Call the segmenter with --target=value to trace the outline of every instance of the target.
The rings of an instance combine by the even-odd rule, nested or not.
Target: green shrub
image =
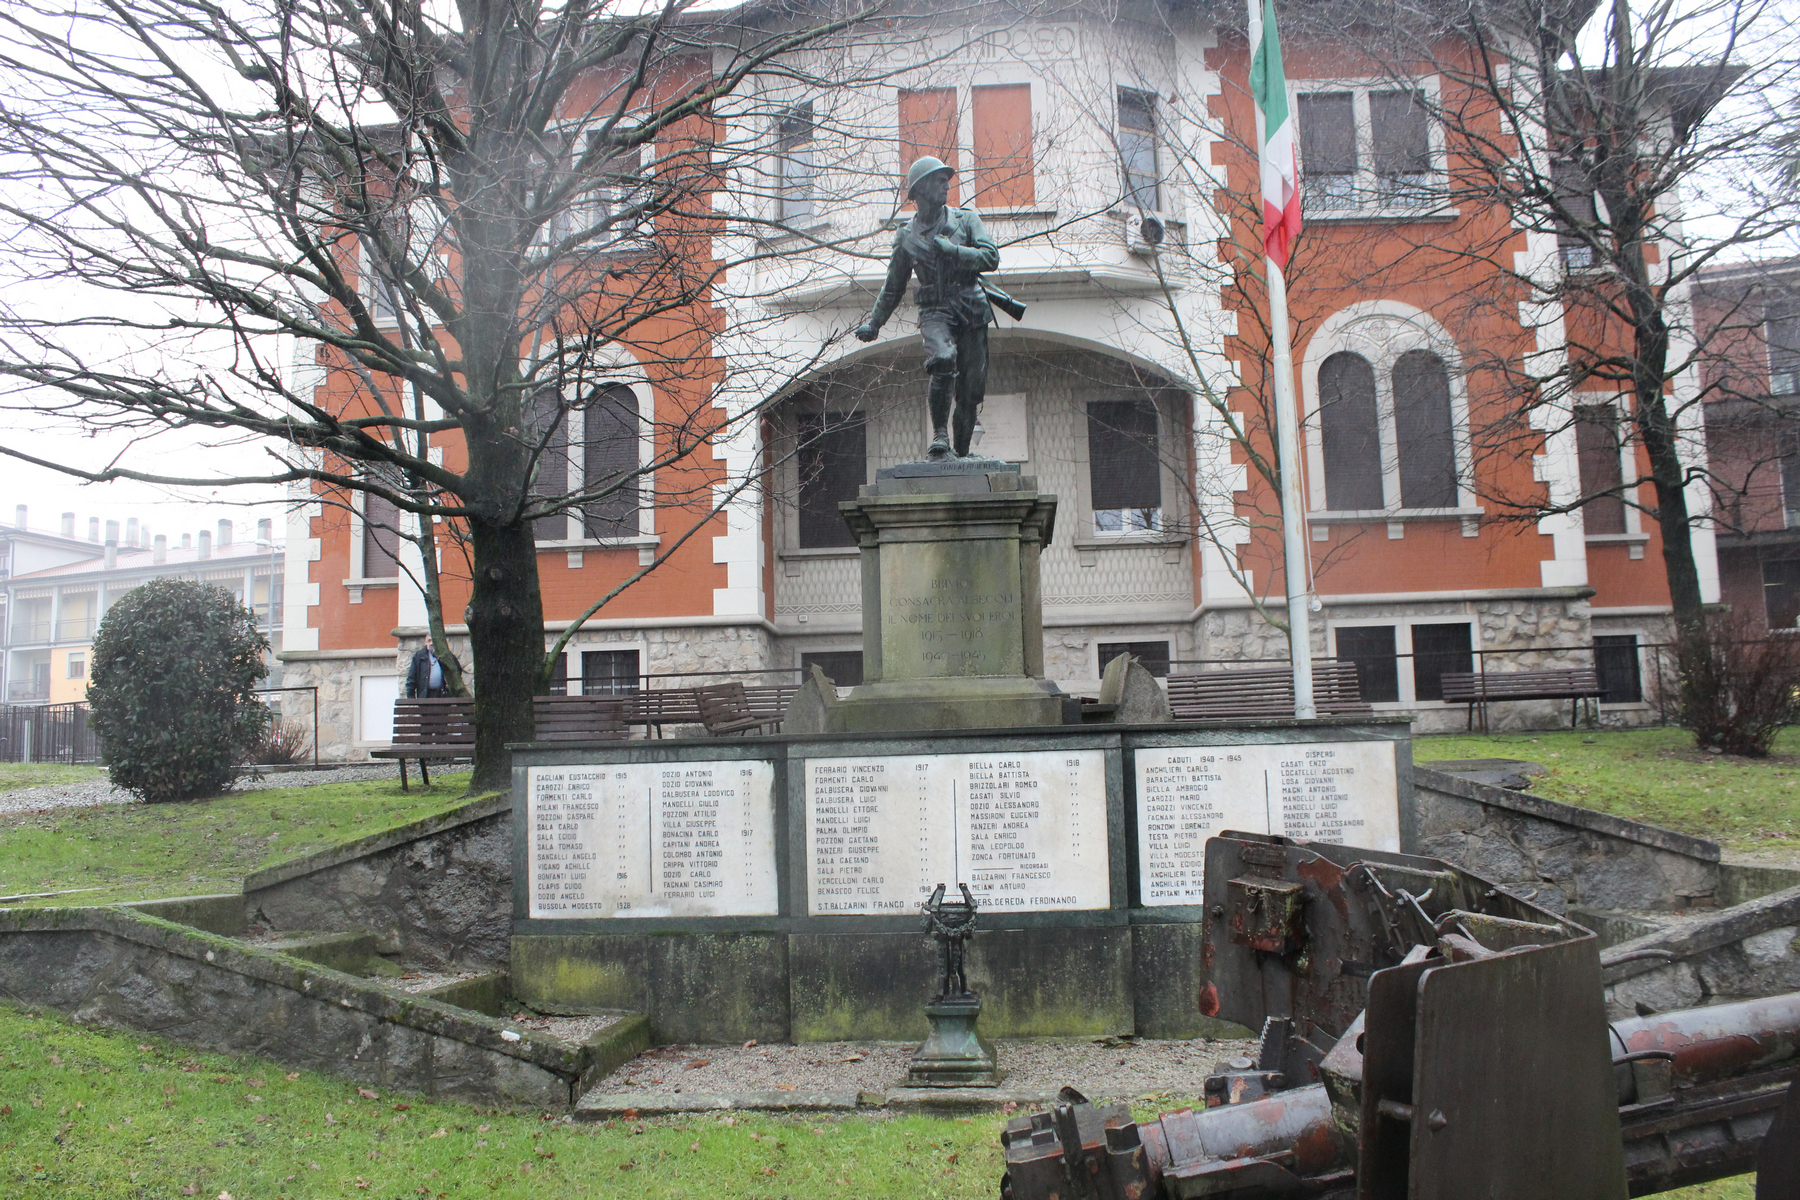
[[[1800,720],[1800,638],[1763,631],[1746,618],[1716,615],[1682,642],[1676,696],[1680,725],[1694,732],[1698,747],[1746,757],[1765,757],[1779,729]]]
[[[261,745],[271,712],[251,691],[268,672],[262,658],[270,644],[256,628],[254,615],[223,589],[186,580],[155,579],[131,591],[114,604],[100,624],[93,646],[89,698],[92,727],[102,741],[102,756],[114,785],[135,792],[151,803],[218,795],[232,784],[235,767]]]

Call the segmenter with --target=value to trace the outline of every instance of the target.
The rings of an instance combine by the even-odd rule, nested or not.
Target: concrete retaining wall
[[[1603,955],[1609,1014],[1619,1017],[1725,1003],[1800,990],[1800,887],[1792,887],[1733,907],[1678,919],[1664,928],[1614,946]],[[1622,962],[1625,957],[1663,949],[1676,957],[1672,962],[1655,955]]]
[[[56,1008],[77,1021],[143,1030],[210,1050],[247,1053],[372,1084],[478,1103],[562,1110],[571,1104],[594,1053],[496,1020],[123,908],[0,910],[0,994],[15,1003]]]
[[[1418,811],[1417,844],[1405,847],[1408,852],[1442,858],[1507,887],[1536,892],[1535,902],[1561,914],[1571,906],[1602,910],[1676,910],[1713,903],[1720,888],[1720,849],[1717,843],[1515,791],[1472,782],[1424,767],[1413,767],[1414,794]]]
[[[403,954],[410,962],[505,967],[512,919],[511,797],[499,795],[252,874],[244,880],[245,906],[252,919],[280,930],[375,933],[384,952]]]

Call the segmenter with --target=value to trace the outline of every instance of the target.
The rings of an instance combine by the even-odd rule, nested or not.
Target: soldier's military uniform
[[[927,226],[919,213],[897,233],[884,286],[874,304],[868,323],[879,330],[899,304],[911,279],[917,277],[918,328],[925,344],[930,389],[928,401],[934,432],[944,430],[953,408],[952,446],[959,457],[968,456],[978,406],[984,397],[988,364],[988,324],[995,322],[992,305],[979,277],[999,265],[998,249],[976,212],[948,206]],[[917,168],[937,161],[928,159],[916,164],[908,191],[924,176]],[[937,246],[939,236],[955,244],[953,252]]]

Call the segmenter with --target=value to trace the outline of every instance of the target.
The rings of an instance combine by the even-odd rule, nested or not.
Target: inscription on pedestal
[[[982,910],[1025,911],[1106,908],[1110,902],[1104,752],[1097,750],[811,759],[806,764],[808,901],[811,914],[913,913],[939,883],[967,882]]]
[[[1205,840],[1226,829],[1276,834],[1300,840],[1320,841],[1399,851],[1398,788],[1393,742],[1347,742],[1139,749],[1136,753],[1137,829],[1141,902],[1147,906],[1201,904]]]
[[[883,678],[933,678],[1016,674],[1024,670],[1020,647],[1021,614],[1016,553],[1008,554],[997,540],[899,545],[884,549]]]
[[[773,763],[757,760],[706,760],[679,762],[532,767],[528,770],[528,893],[532,918],[770,915],[779,912],[774,845]]]

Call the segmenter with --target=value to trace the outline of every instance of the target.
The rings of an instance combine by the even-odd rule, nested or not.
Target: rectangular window
[[[914,89],[899,91],[898,123],[902,171],[919,157],[927,155],[938,158],[955,171],[958,167],[958,115],[955,88]],[[953,172],[948,202],[953,206],[959,205],[958,178]]]
[[[526,451],[536,459],[529,495],[534,498],[558,499],[567,495],[569,487],[568,422],[570,414],[564,410],[559,392],[555,388],[545,387],[536,393],[526,406],[524,438]],[[561,542],[569,539],[568,520],[564,512],[556,512],[533,521],[534,540]]]
[[[1427,88],[1377,88],[1352,83],[1325,90],[1296,92],[1295,118],[1299,127],[1303,201],[1308,211],[1323,214],[1368,208],[1378,212],[1425,208],[1442,198],[1439,160],[1432,143]]]
[[[1160,207],[1156,110],[1156,96],[1151,92],[1121,87],[1118,91],[1118,145],[1121,161],[1125,204],[1146,211],[1157,211]]]
[[[77,680],[86,678],[87,672],[87,658],[85,652],[70,652],[67,657],[67,670],[66,679]]]
[[[1361,700],[1371,703],[1390,703],[1399,701],[1399,679],[1394,626],[1337,627],[1335,634],[1338,659],[1356,663]]]
[[[1324,210],[1354,207],[1357,167],[1356,131],[1353,93],[1345,92],[1306,93],[1298,94],[1295,117],[1299,128],[1304,205],[1309,208]]]
[[[1099,664],[1102,674],[1113,659],[1123,654],[1131,654],[1153,675],[1159,678],[1167,677],[1170,671],[1170,644],[1166,641],[1144,641],[1121,643],[1101,643],[1098,647]]]
[[[1590,497],[1583,506],[1585,530],[1591,534],[1621,534],[1626,532],[1625,505],[1620,491],[1623,483],[1619,421],[1616,409],[1610,404],[1598,405],[1580,405],[1575,408],[1579,476],[1583,496]]]
[[[1767,303],[1765,333],[1769,349],[1770,387],[1771,395],[1789,395],[1800,392],[1800,295],[1787,293],[1771,297]]]
[[[838,508],[840,502],[857,498],[859,488],[867,481],[866,424],[861,414],[830,413],[803,414],[799,419],[796,461],[799,473],[798,502],[799,545],[803,548],[855,546],[855,539]]]
[[[558,655],[553,666],[549,686],[549,695],[566,695],[568,682],[568,654]]]
[[[1035,203],[1031,100],[1030,84],[972,86],[973,159],[972,204],[990,208],[1024,207]]]
[[[1089,474],[1095,531],[1110,533],[1153,531],[1161,528],[1161,476],[1158,446],[1158,420],[1155,405],[1143,400],[1091,402],[1087,407]]]
[[[1559,162],[1552,166],[1552,181],[1562,213],[1552,212],[1557,229],[1559,254],[1565,269],[1580,270],[1595,266],[1595,253],[1589,238],[1596,231],[1597,215],[1594,186],[1584,164],[1577,162]]]
[[[1642,679],[1637,636],[1633,634],[1620,635],[1599,635],[1594,638],[1595,665],[1603,693],[1599,699],[1604,703],[1642,703]]]
[[[397,558],[399,539],[399,511],[396,505],[386,497],[366,492],[363,497],[362,577],[368,579],[383,579],[396,578],[399,574]]]
[[[1371,92],[1369,96],[1372,154],[1378,203],[1397,205],[1415,204],[1426,198],[1432,183],[1432,170],[1429,128],[1423,93],[1413,90]]]
[[[816,665],[836,687],[852,687],[861,685],[864,679],[863,652],[859,651],[835,651],[802,653],[801,658],[802,673],[806,678],[810,678],[811,668]]]
[[[1766,620],[1770,629],[1792,629],[1800,619],[1800,560],[1775,560],[1762,562],[1762,572]]]
[[[388,251],[384,256],[375,238],[366,236],[361,243],[364,268],[361,281],[362,296],[377,324],[393,324],[413,307],[402,281],[412,269],[421,268],[435,281],[441,282],[448,273],[448,225],[438,204],[430,197],[417,197],[406,203],[395,202],[375,215],[382,225]]]
[[[640,690],[639,650],[583,651],[581,657],[581,691],[583,695],[598,695],[605,696],[634,694]]]
[[[575,190],[549,224],[550,234],[560,241],[584,233],[584,242],[595,245],[619,241],[647,228],[647,220],[640,208],[651,199],[644,167],[645,148],[639,145],[608,148],[597,130],[578,137],[566,135],[568,170],[581,177]]]
[[[1783,501],[1786,516],[1785,523],[1788,528],[1800,526],[1800,430],[1788,429],[1779,433],[1781,457],[1779,465],[1781,473]]]
[[[638,397],[633,387],[614,383],[598,389],[583,410],[583,491],[590,496],[603,490],[607,493],[583,506],[584,537],[596,539],[634,537],[640,533],[641,492],[639,478],[642,439]]]
[[[814,215],[814,162],[812,144],[814,133],[813,104],[808,102],[787,109],[778,120],[776,149],[778,220],[790,221]]]
[[[1470,625],[1466,622],[1413,624],[1410,628],[1413,656],[1414,701],[1442,701],[1443,695],[1441,675],[1445,672],[1471,672],[1473,668]]]

